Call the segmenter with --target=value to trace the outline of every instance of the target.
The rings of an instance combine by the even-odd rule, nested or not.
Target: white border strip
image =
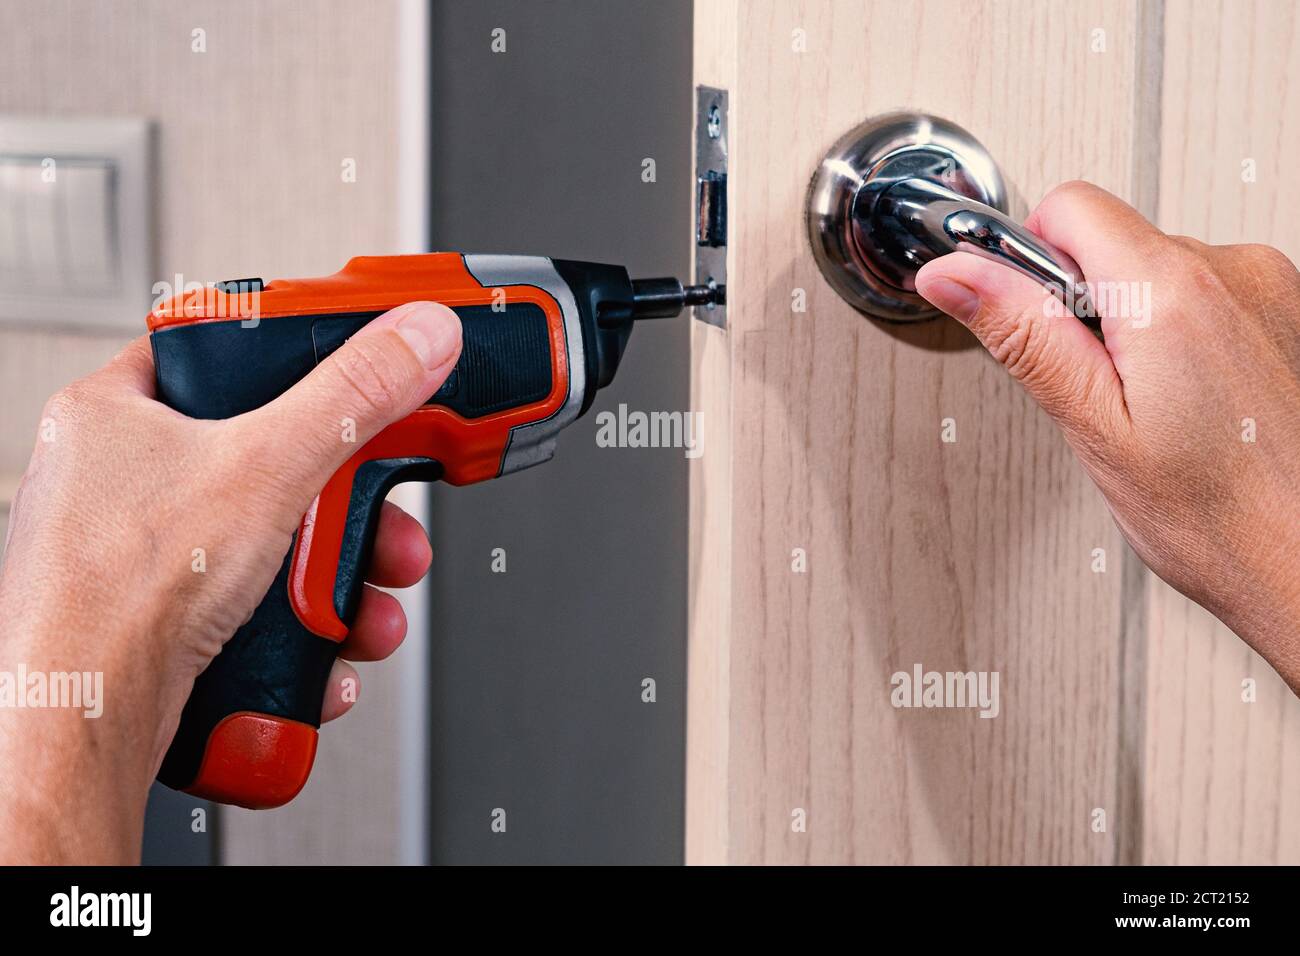
[[[397,594],[408,619],[409,635],[400,652],[400,718],[396,733],[398,760],[398,864],[427,866],[429,840],[428,817],[429,789],[429,691],[427,675],[430,664],[428,633],[431,620],[428,580]],[[399,253],[429,252],[429,116],[430,0],[399,0],[397,23],[397,107],[398,141],[396,207]],[[410,482],[395,489],[390,498],[427,526],[430,511],[428,485]]]

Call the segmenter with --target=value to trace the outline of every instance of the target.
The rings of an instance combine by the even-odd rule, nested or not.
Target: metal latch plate
[[[728,96],[725,90],[700,85],[697,89],[695,119],[696,237],[694,283],[725,286],[727,282],[727,176]],[[726,304],[694,307],[695,318],[720,328],[726,328]]]

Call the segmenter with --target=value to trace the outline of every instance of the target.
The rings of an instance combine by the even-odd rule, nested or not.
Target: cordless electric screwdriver
[[[300,791],[311,771],[327,676],[356,613],[383,499],[395,483],[440,480],[465,486],[550,460],[558,433],[590,408],[597,390],[611,383],[636,319],[676,316],[686,306],[724,302],[724,287],[683,285],[676,279],[631,280],[623,267],[539,257],[437,253],[425,255],[354,258],[334,276],[292,280],[236,280],[180,296],[150,313],[149,322],[160,399],[189,417],[220,420],[246,412],[277,398],[375,316],[411,300],[436,300],[455,310],[463,324],[462,354],[447,380],[421,408],[380,432],[335,473],[309,508],[267,596],[197,680],[157,779],[168,786],[216,801],[260,809],[283,805]]]

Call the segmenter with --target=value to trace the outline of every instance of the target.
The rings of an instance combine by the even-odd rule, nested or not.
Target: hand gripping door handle
[[[956,125],[929,115],[896,113],[870,120],[841,137],[817,169],[808,192],[807,222],[813,253],[824,276],[846,301],[870,317],[898,323],[933,318],[939,313],[915,292],[915,274],[928,260],[955,251],[969,252],[1006,265],[1039,282],[1084,323],[1098,326],[1081,270],[1071,257],[1031,233],[1007,215],[1007,189],[993,159],[971,135]]]

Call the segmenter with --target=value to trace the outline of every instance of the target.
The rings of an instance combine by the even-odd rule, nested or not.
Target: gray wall
[[[689,402],[688,318],[638,325],[615,382],[600,393],[592,410],[561,436],[556,458],[546,465],[477,487],[433,489],[431,854],[434,862],[676,863],[682,860],[687,566],[687,464],[680,449],[598,449],[595,416],[601,409],[686,410]],[[565,2],[534,4],[436,2],[433,15],[432,230],[433,249],[522,253],[622,263],[635,276],[687,274],[691,192],[691,4],[685,0],[655,3]],[[507,573],[491,573],[490,554],[498,546],[507,552]],[[648,676],[657,682],[657,703],[641,702],[641,681]],[[656,159],[657,182],[642,183],[642,159]],[[505,834],[489,829],[494,808],[507,810]],[[491,31],[506,30],[506,53],[490,51]]]

